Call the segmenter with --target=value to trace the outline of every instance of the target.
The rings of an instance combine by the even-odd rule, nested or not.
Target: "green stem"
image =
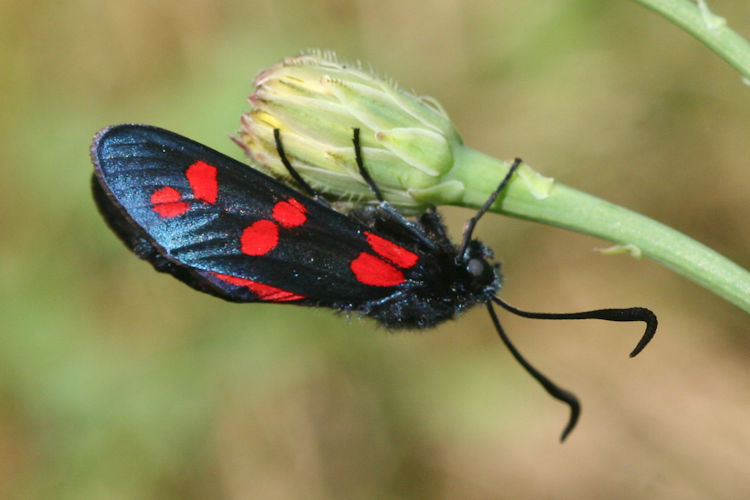
[[[658,222],[624,208],[545,178],[527,167],[523,167],[491,209],[492,211],[561,227],[596,236],[618,244],[635,246],[645,255],[698,283],[750,313],[750,273],[711,249],[681,233]],[[443,180],[458,180],[466,186],[460,199],[451,200],[451,204],[478,208],[488,198],[508,168],[505,163],[466,147],[456,149],[456,166]]]
[[[633,0],[644,6],[655,11],[687,31],[721,57],[750,81],[750,44],[729,27],[724,19],[711,13],[708,9],[705,2],[701,2],[697,5],[689,0]]]

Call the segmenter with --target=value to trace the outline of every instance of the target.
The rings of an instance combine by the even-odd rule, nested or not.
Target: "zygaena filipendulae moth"
[[[637,354],[653,338],[658,320],[648,308],[607,309],[565,314],[526,312],[509,305],[497,297],[502,279],[490,249],[471,236],[477,222],[505,187],[521,161],[517,160],[481,209],[470,219],[459,246],[450,241],[440,215],[431,209],[414,220],[407,219],[386,202],[367,172],[362,156],[358,129],[353,130],[353,149],[360,174],[381,203],[345,214],[336,211],[298,175],[286,157],[278,129],[274,132],[278,153],[300,190],[294,189],[231,158],[175,133],[146,125],[116,125],[97,133],[91,151],[94,166],[93,191],[98,208],[110,227],[136,255],[196,289],[233,302],[271,302],[331,308],[369,316],[389,329],[432,327],[479,303],[485,305],[501,338],[524,368],[554,397],[568,404],[571,412],[562,439],[574,428],[581,409],[575,396],[557,386],[524,359],[505,335],[492,306],[492,302],[518,315],[540,319],[596,319],[646,322],[646,332],[630,356]]]

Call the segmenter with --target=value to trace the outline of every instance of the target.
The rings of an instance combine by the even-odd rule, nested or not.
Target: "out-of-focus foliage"
[[[563,447],[556,442],[567,411],[545,395],[501,347],[482,308],[429,333],[390,335],[368,322],[290,306],[231,305],[197,293],[132,257],[105,227],[90,198],[88,146],[97,129],[117,122],[144,122],[169,128],[241,158],[225,134],[236,131],[254,72],[308,46],[336,50],[343,59],[363,59],[407,88],[436,97],[451,115],[468,145],[501,158],[520,156],[544,174],[670,224],[749,267],[750,90],[729,67],[687,35],[634,3],[581,0],[561,2],[274,1],[224,1],[29,2],[8,0],[0,5],[0,474],[0,498],[644,498],[738,498],[750,496],[750,377],[747,315],[653,263],[592,253],[598,240],[490,214],[477,229],[504,263],[506,300],[529,309],[564,311],[611,306],[648,305],[660,315],[656,341],[637,359],[627,359],[641,326],[592,322],[542,322],[502,317],[520,349],[548,375],[579,394],[585,407],[581,424]],[[750,37],[750,3],[734,0],[712,6],[739,32]],[[454,209],[445,212],[455,235],[471,212]]]

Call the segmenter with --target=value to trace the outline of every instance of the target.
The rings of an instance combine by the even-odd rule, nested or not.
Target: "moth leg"
[[[283,145],[281,141],[280,132],[279,128],[274,128],[274,137],[276,148],[283,165],[294,180],[307,194],[314,198],[320,198],[317,192],[305,181],[291,164],[286,155]]]
[[[465,227],[462,244],[460,248],[459,255],[463,255],[472,237],[472,234],[478,220],[488,211],[490,207],[505,188],[511,178],[522,162],[521,158],[516,158],[510,167],[509,170],[497,187],[490,196],[471,219],[470,218]]]
[[[360,128],[353,128],[353,143],[355,151],[355,157],[357,166],[361,176],[375,196],[378,201],[382,203],[385,202],[384,198],[380,190],[365,168],[361,149],[360,136]]]

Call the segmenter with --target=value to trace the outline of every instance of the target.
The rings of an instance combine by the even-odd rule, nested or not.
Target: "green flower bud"
[[[441,198],[459,199],[464,184],[457,180],[447,180],[446,175],[455,166],[454,152],[463,146],[460,136],[442,107],[432,99],[411,94],[359,67],[340,63],[331,54],[309,53],[282,62],[259,73],[254,80],[254,93],[248,98],[253,108],[241,118],[240,141],[259,168],[287,182],[291,178],[279,158],[272,131],[278,127],[286,154],[294,168],[317,191],[334,201],[375,202],[375,198],[357,169],[352,141],[354,128],[360,128],[360,139],[365,167],[388,201],[406,212],[417,212],[432,204],[432,195],[438,193]]]

